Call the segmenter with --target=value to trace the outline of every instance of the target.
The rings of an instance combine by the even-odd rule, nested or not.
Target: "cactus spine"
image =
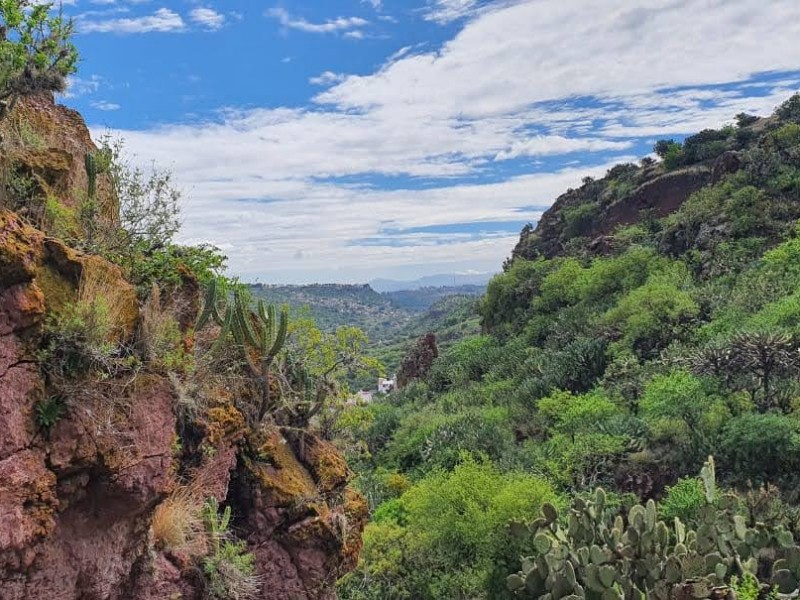
[[[219,350],[231,336],[241,349],[249,372],[260,388],[261,400],[255,412],[255,424],[260,424],[272,406],[271,391],[271,368],[276,358],[285,344],[288,330],[288,311],[284,308],[278,313],[274,305],[267,305],[263,300],[259,300],[254,311],[241,289],[235,289],[231,298],[226,298],[225,287],[219,280],[213,279],[207,288],[203,310],[196,324],[196,329],[200,330],[212,320],[221,327],[221,331],[211,351]]]

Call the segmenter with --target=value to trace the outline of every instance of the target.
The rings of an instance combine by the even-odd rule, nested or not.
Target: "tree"
[[[38,3],[34,0],[0,0],[0,99],[0,119],[4,118],[13,107],[19,98],[43,92],[59,92],[66,89],[67,77],[76,71],[78,56],[77,50],[70,41],[74,31],[73,20],[51,14],[52,3]]]
[[[299,429],[305,428],[311,419],[320,414],[322,410],[332,399],[345,397],[347,391],[342,382],[349,375],[370,374],[375,375],[382,370],[379,361],[363,355],[368,340],[366,333],[355,327],[340,327],[333,333],[322,332],[311,320],[299,319],[294,322],[290,330],[285,353],[276,373],[276,379],[281,392],[281,404],[277,409],[276,419],[282,424]]]
[[[665,158],[670,151],[675,147],[680,147],[679,143],[672,139],[667,140],[658,140],[654,146],[654,153],[661,158]]]
[[[435,333],[428,333],[417,341],[414,347],[411,348],[404,358],[397,374],[397,386],[401,389],[407,386],[412,380],[424,378],[430,370],[434,361],[439,355]]]

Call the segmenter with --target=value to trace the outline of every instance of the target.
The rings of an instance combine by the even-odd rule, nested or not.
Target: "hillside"
[[[662,140],[654,147],[661,160],[619,165],[559,197],[534,229],[526,226],[502,273],[492,280],[478,308],[483,334],[466,338],[440,354],[427,373],[409,387],[369,406],[350,408],[339,417],[338,441],[359,474],[357,483],[373,509],[359,568],[339,582],[340,597],[346,600],[469,598],[763,598],[797,594],[800,523],[800,298],[800,95],[795,95],[766,118],[738,114],[735,125],[701,132],[681,142]]]
[[[377,293],[368,285],[315,284],[290,286],[266,285],[251,285],[250,289],[254,296],[263,298],[277,305],[288,304],[294,316],[309,315],[323,330],[332,331],[341,326],[354,326],[364,331],[370,339],[368,353],[383,362],[388,374],[395,372],[404,354],[416,338],[428,332],[435,333],[443,347],[447,347],[457,340],[480,332],[476,309],[478,297],[486,290],[484,285],[464,285],[453,287],[425,287],[409,290]],[[367,386],[370,382],[364,378],[360,383]]]
[[[370,286],[380,293],[392,292],[399,291],[418,290],[422,288],[449,288],[467,286],[485,287],[493,274],[489,273],[476,273],[474,274],[445,274],[425,276],[415,280],[407,281],[388,279],[375,279],[369,282]]]
[[[376,292],[368,285],[319,284],[290,286],[270,285],[250,285],[251,292],[257,297],[262,297],[274,304],[290,306],[293,314],[298,315],[307,312],[324,330],[333,330],[340,326],[355,326],[365,331],[372,340],[382,340],[408,323],[412,316],[411,311],[394,305],[389,298]]]

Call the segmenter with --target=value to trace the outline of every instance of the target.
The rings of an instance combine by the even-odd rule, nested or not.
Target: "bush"
[[[203,571],[207,579],[207,587],[206,591],[210,598],[218,600],[228,600],[232,598],[246,600],[257,597],[260,590],[260,580],[255,574],[255,556],[247,551],[245,542],[232,539],[229,529],[231,514],[231,507],[226,507],[220,516],[217,501],[212,499],[206,502],[203,513],[211,551],[202,561]]]
[[[59,15],[51,15],[52,3],[39,3],[32,0],[4,0],[0,5],[0,20],[3,24],[3,34],[0,45],[0,119],[4,118],[20,97],[32,95],[42,92],[61,92],[66,89],[67,77],[76,71],[78,53],[70,40],[74,31],[73,22]]]
[[[800,94],[795,94],[784,102],[776,109],[775,114],[781,120],[800,122]]]
[[[518,570],[522,548],[508,543],[506,532],[508,523],[539,509],[543,502],[556,500],[555,494],[549,484],[540,479],[516,473],[502,474],[490,464],[467,459],[450,473],[439,471],[431,474],[409,490],[400,498],[381,507],[365,531],[361,567],[343,581],[338,592],[343,600],[361,599],[404,598],[419,600],[436,600],[443,598],[507,597],[504,580],[507,569]]]
[[[783,482],[793,480],[796,473],[800,472],[800,423],[794,418],[771,414],[746,414],[732,419],[724,425],[720,445],[720,466],[731,480],[741,483],[750,481],[754,484],[769,483],[779,485]]]
[[[702,508],[707,504],[704,487],[702,481],[696,478],[681,478],[675,485],[666,487],[666,495],[659,506],[660,514],[665,521],[671,522],[678,517],[682,522],[692,525],[696,524]]]
[[[658,351],[664,348],[677,337],[681,335],[687,324],[699,315],[699,307],[689,292],[682,288],[687,276],[683,269],[678,268],[670,275],[653,276],[642,286],[632,291],[622,298],[603,318],[604,323],[615,330],[620,339],[616,344],[618,349],[630,349],[642,358],[650,358]]]

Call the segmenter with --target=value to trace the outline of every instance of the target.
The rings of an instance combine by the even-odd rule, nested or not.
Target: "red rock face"
[[[17,215],[0,209],[0,600],[201,600],[205,592],[197,557],[156,550],[151,525],[156,508],[181,484],[190,485],[202,499],[214,498],[233,507],[236,536],[247,541],[263,583],[259,599],[322,600],[334,597],[333,583],[356,564],[368,509],[362,497],[347,488],[350,471],[333,446],[306,433],[287,437],[278,429],[271,430],[257,460],[243,457],[243,419],[234,406],[234,395],[248,390],[217,389],[218,404],[188,423],[185,414],[179,426],[174,388],[167,375],[143,371],[102,378],[83,376],[58,389],[66,412],[47,432],[37,424],[36,406],[53,392],[37,361],[45,319],[76,299],[78,284],[86,270],[101,271],[120,291],[124,317],[118,335],[130,344],[139,323],[139,310],[135,292],[118,267],[99,257],[83,255],[24,223]],[[19,109],[45,138],[48,150],[26,157],[27,167],[67,206],[72,206],[70,191],[84,186],[83,155],[94,148],[80,115],[42,98],[24,102]],[[188,271],[182,284],[170,292],[162,308],[171,312],[186,333],[196,320],[200,289]],[[181,433],[188,448],[175,455],[176,434]]]

